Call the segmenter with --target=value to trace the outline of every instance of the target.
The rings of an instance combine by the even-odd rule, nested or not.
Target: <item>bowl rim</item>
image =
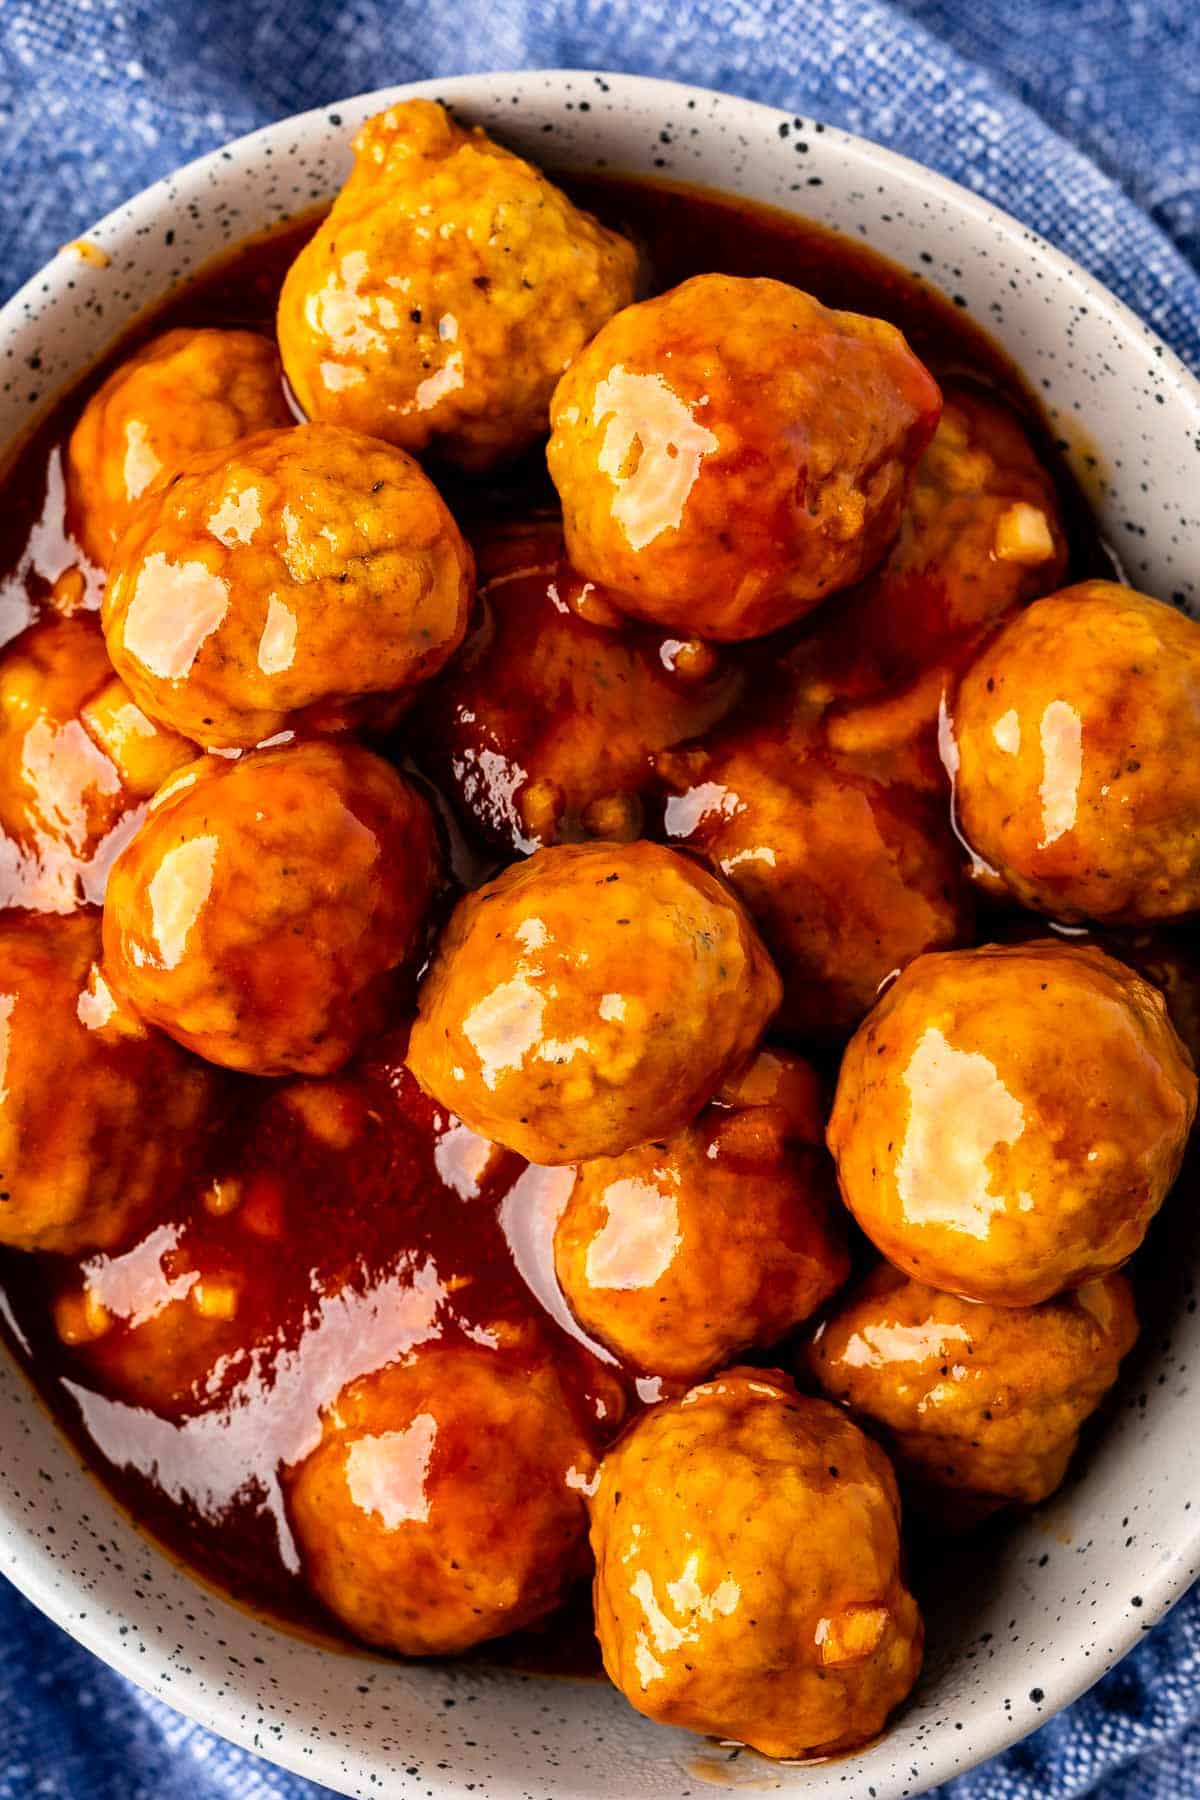
[[[378,109],[404,99],[448,96],[450,105],[489,98],[488,89],[496,84],[548,83],[598,79],[626,91],[648,97],[715,100],[751,112],[761,120],[790,121],[794,115],[783,108],[723,90],[665,78],[610,70],[547,67],[453,75],[387,85],[289,114],[224,143],[156,179],[86,227],[71,241],[133,238],[134,214],[150,209],[159,194],[171,188],[185,201],[185,188],[201,192],[208,172],[278,136],[327,121],[330,111],[366,105]],[[1193,373],[1173,348],[1125,302],[1092,273],[1019,218],[959,182],[910,157],[810,114],[832,145],[844,145],[864,165],[880,172],[904,173],[973,218],[1023,242],[1051,268],[1093,298],[1138,344],[1147,346],[1179,385],[1179,393],[1200,415],[1200,373]],[[36,271],[0,307],[0,340],[20,322],[21,308],[50,281],[68,243]],[[41,397],[24,430],[34,426],[79,379],[78,375],[55,392]],[[801,212],[779,200],[778,210]]]
[[[210,172],[245,158],[266,143],[328,125],[330,112],[346,108],[377,110],[408,98],[440,98],[467,109],[493,103],[498,85],[533,99],[582,81],[607,83],[612,94],[676,105],[689,99],[733,108],[773,127],[795,116],[784,109],[722,90],[620,71],[564,68],[528,68],[439,77],[393,84],[289,114],[218,146],[152,182],[77,234],[115,255],[135,244],[138,224],[158,214],[169,192],[177,209],[205,196]],[[171,1709],[273,1764],[309,1779],[337,1781],[337,1771],[316,1766],[289,1739],[265,1744],[249,1718],[205,1690],[193,1694],[176,1678],[165,1695],[132,1638],[117,1637],[103,1620],[78,1612],[75,1588],[34,1528],[0,1493],[0,1518],[12,1537],[0,1550],[0,1566],[16,1588],[41,1611],[107,1665]],[[828,146],[845,150],[857,166],[882,176],[898,173],[979,226],[997,232],[1025,257],[1033,255],[1101,311],[1143,359],[1148,350],[1169,382],[1172,404],[1188,409],[1200,445],[1200,380],[1162,338],[1100,280],[1033,229],[986,198],[924,164],[807,113],[806,118],[821,124]],[[1084,1694],[1128,1653],[1185,1593],[1200,1562],[1200,1515],[1198,1511],[1189,1536],[1177,1538],[1169,1554],[1140,1576],[1143,1604],[1137,1616],[1115,1617],[1104,1655],[1038,1673],[1045,1699],[1034,1716],[1015,1708],[1000,1727],[980,1719],[952,1758],[928,1751],[929,1764],[905,1791],[913,1796],[1008,1749]],[[0,343],[27,325],[26,308],[80,274],[80,263],[64,255],[66,244],[0,307]],[[13,437],[0,446],[0,470],[38,424],[85,374],[89,363],[37,400]],[[70,1438],[58,1432],[77,1462],[122,1518],[130,1513],[91,1471]],[[179,1567],[169,1550],[134,1520],[141,1540]],[[238,1605],[189,1569],[188,1576],[232,1606]],[[451,1773],[440,1788],[447,1797],[460,1791]],[[200,259],[182,279],[185,283],[214,259]],[[109,344],[119,342],[132,319],[114,329]],[[257,232],[249,231],[214,254],[219,256]],[[804,214],[784,198],[773,202],[779,209]],[[46,1410],[32,1383],[27,1384],[32,1403]],[[724,191],[738,195],[735,177]],[[401,1776],[396,1793],[408,1791]]]

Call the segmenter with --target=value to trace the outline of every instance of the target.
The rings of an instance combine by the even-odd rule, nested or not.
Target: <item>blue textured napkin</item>
[[[394,81],[473,70],[567,66],[635,70],[737,91],[846,126],[910,154],[995,199],[1091,268],[1200,370],[1200,5],[1197,0],[671,0],[192,0],[110,6],[103,0],[0,0],[0,294],[6,294],[93,219],[158,175],[237,134],[284,114]],[[320,1791],[201,1731],[101,1666],[0,1583],[0,1800],[306,1800]],[[1200,1795],[1200,1591],[1195,1591],[1086,1697],[1011,1752],[942,1789],[943,1800],[1183,1800]]]

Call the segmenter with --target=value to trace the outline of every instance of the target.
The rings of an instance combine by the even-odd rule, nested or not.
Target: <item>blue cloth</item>
[[[862,132],[950,174],[1013,211],[1080,260],[1147,318],[1193,367],[1200,369],[1200,15],[1197,0],[684,0],[186,0],[108,5],[102,0],[0,0],[0,290],[8,292],[97,216],[156,176],[226,139],[283,114],[381,85],[428,75],[527,66],[617,67],[743,92]],[[305,1800],[321,1791],[211,1737],[107,1671],[5,1587],[0,1590],[0,1800]],[[942,1789],[943,1800],[1179,1800],[1200,1795],[1200,1592],[1194,1590],[1137,1650],[1083,1699],[1013,1751]]]

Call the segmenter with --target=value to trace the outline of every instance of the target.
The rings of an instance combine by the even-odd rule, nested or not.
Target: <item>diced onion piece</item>
[[[635,795],[618,793],[596,798],[584,810],[584,825],[593,836],[610,841],[627,842],[637,838],[642,822],[641,806]]]
[[[232,1282],[211,1278],[203,1278],[194,1284],[190,1292],[192,1306],[205,1318],[220,1320],[229,1320],[235,1316],[238,1304],[238,1290]]]
[[[709,679],[715,672],[718,666],[718,654],[711,645],[700,639],[682,640],[668,637],[660,647],[660,660],[668,671],[687,681],[703,681]]]
[[[354,1142],[357,1135],[357,1122],[352,1100],[348,1099],[345,1089],[325,1080],[295,1081],[283,1090],[282,1099],[292,1113],[297,1116],[312,1136],[319,1142],[336,1150],[347,1150]]]
[[[621,629],[625,623],[624,617],[615,605],[592,582],[572,583],[566,587],[566,604],[586,623],[606,629]]]
[[[817,1631],[817,1639],[823,1665],[836,1667],[864,1659],[875,1651],[882,1640],[889,1623],[889,1614],[886,1607],[852,1604],[839,1613],[820,1621]]]
[[[96,1341],[109,1330],[113,1322],[112,1315],[88,1286],[81,1290],[60,1296],[54,1307],[56,1326],[60,1339],[70,1347]]]
[[[216,1178],[210,1183],[203,1196],[203,1203],[207,1211],[214,1216],[223,1216],[235,1210],[242,1198],[242,1182],[235,1177]]]
[[[1048,519],[1041,509],[1026,502],[1015,502],[998,519],[995,532],[994,553],[998,560],[1034,566],[1048,560],[1054,555],[1055,547]]]
[[[50,602],[57,612],[69,617],[82,609],[87,599],[87,583],[83,570],[75,564],[63,572],[54,583],[50,596]]]
[[[520,793],[517,803],[523,825],[529,835],[551,843],[557,840],[558,827],[564,810],[563,794],[557,784],[545,777],[528,783]]]
[[[902,748],[928,729],[937,716],[939,704],[946,687],[947,673],[942,664],[934,664],[905,689],[885,693],[880,699],[871,699],[851,705],[845,712],[832,715],[827,724],[827,740],[834,753],[848,756],[871,755]]]

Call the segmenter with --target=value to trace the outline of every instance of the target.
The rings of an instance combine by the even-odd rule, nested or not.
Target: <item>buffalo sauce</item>
[[[285,1472],[317,1444],[321,1414],[345,1383],[434,1338],[486,1342],[502,1334],[553,1351],[592,1445],[599,1450],[659,1384],[635,1378],[577,1329],[552,1279],[552,1228],[571,1184],[570,1170],[537,1170],[483,1142],[421,1092],[404,1067],[402,1029],[326,1084],[225,1078],[223,1117],[180,1200],[135,1243],[113,1254],[69,1258],[0,1252],[0,1293],[12,1348],[81,1454],[137,1522],[224,1592],[285,1622],[336,1637],[340,1631],[305,1588],[287,1516]],[[1000,395],[1019,413],[1058,485],[1073,578],[1108,570],[1092,524],[1018,372],[961,309],[868,249],[783,213],[677,186],[597,176],[569,180],[572,195],[643,246],[653,291],[703,271],[777,276],[830,303],[894,321],[938,377],[969,378]],[[134,326],[114,352],[31,432],[10,465],[0,506],[0,643],[8,643],[49,610],[55,584],[80,611],[97,607],[101,583],[71,539],[63,486],[64,444],[84,402],[115,363],[155,332],[179,326],[245,326],[270,332],[282,275],[318,220],[311,215],[237,250],[195,276]],[[464,528],[545,508],[554,498],[539,456],[504,477],[473,484],[447,475],[442,488]],[[584,1667],[593,1656],[587,1612],[571,1608],[544,1633],[526,1633],[498,1651],[527,1666]],[[494,863],[494,852],[467,840],[454,861],[467,881]],[[749,650],[748,686],[766,677],[763,648]]]

